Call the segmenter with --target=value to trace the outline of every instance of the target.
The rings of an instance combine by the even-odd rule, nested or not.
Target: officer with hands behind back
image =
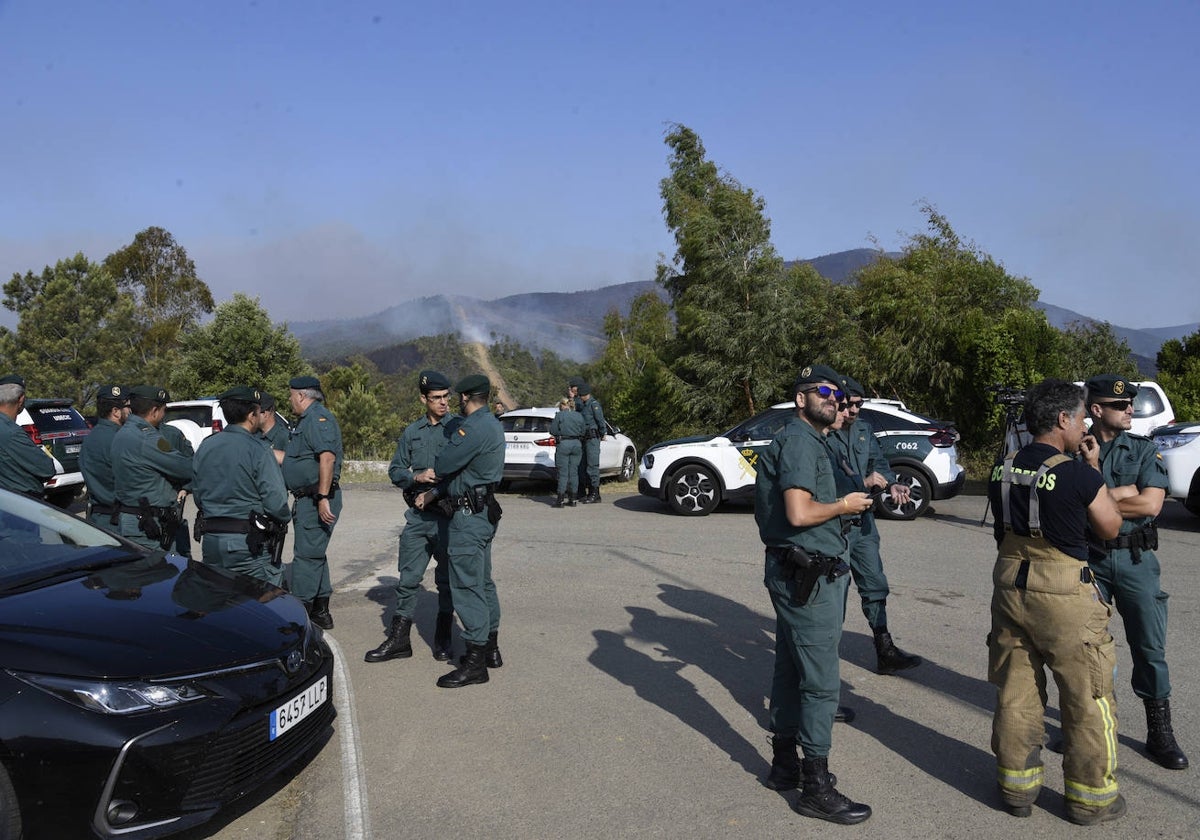
[[[1126,379],[1113,375],[1100,375],[1087,380],[1087,408],[1092,421],[1091,433],[1099,443],[1101,473],[1117,501],[1123,519],[1119,535],[1107,540],[1091,535],[1089,561],[1100,591],[1122,616],[1133,662],[1132,677],[1133,692],[1144,701],[1147,723],[1146,751],[1159,764],[1168,769],[1185,770],[1190,764],[1174,736],[1170,704],[1171,686],[1165,654],[1168,594],[1161,590],[1159,561],[1155,553],[1158,542],[1155,518],[1161,510],[1168,486],[1168,474],[1157,448],[1149,438],[1130,433],[1136,387]]]
[[[286,485],[269,444],[257,436],[261,408],[262,392],[249,386],[237,386],[219,395],[220,406],[227,423],[223,432],[205,438],[194,457],[193,491],[198,508],[196,532],[200,535],[203,562],[279,585],[282,579],[281,549],[290,516]]]
[[[836,420],[839,402],[844,396],[837,373],[825,365],[803,367],[794,387],[795,414],[761,455],[757,465],[755,517],[765,549],[764,581],[776,614],[776,650],[770,702],[773,760],[766,786],[775,790],[802,789],[794,808],[803,815],[843,824],[855,824],[870,818],[871,809],[840,794],[827,764],[840,688],[839,654],[847,581],[847,544],[840,517],[862,515],[873,502],[866,492],[851,492],[839,497],[825,432]],[[804,754],[802,763],[797,756],[798,743]]]

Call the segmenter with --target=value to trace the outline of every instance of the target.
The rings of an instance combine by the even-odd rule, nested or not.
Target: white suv
[[[179,429],[188,440],[194,451],[198,449],[201,442],[211,434],[222,431],[226,425],[224,415],[216,398],[204,398],[200,399],[168,402],[163,421]]]
[[[1157,446],[1168,471],[1169,496],[1182,502],[1189,511],[1200,516],[1200,421],[1159,427],[1150,437]]]
[[[794,412],[794,403],[781,403],[725,432],[662,442],[648,448],[643,456],[638,486],[641,493],[664,501],[673,512],[682,515],[707,515],[725,500],[754,500],[757,459]],[[923,514],[933,500],[949,498],[961,492],[967,473],[957,461],[958,432],[951,423],[934,420],[912,412],[901,401],[866,399],[859,417],[870,424],[884,454],[900,482],[910,486],[912,502],[896,507],[886,493],[877,503],[876,512],[885,518],[909,520]]]

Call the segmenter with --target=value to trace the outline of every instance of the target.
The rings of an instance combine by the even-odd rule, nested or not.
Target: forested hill
[[[372,315],[349,319],[289,323],[290,328],[300,341],[304,357],[316,361],[340,359],[359,353],[369,354],[425,336],[457,333],[465,340],[489,344],[506,337],[526,347],[550,349],[563,358],[583,362],[593,360],[604,348],[603,322],[606,314],[614,309],[627,314],[631,300],[648,291],[663,292],[653,281],[640,281],[575,292],[536,292],[489,300],[460,296],[438,295],[400,303]],[[1114,333],[1126,340],[1144,372],[1152,368],[1155,355],[1165,340],[1187,336],[1200,328],[1200,323],[1139,330],[1113,325]],[[874,249],[855,249],[800,261],[810,263],[825,277],[837,283],[849,282],[855,273],[880,255]],[[1094,320],[1087,316],[1052,304],[1039,303],[1052,325],[1061,328],[1073,322]]]

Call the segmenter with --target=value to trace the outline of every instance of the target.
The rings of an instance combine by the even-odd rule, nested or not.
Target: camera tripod
[[[1001,394],[998,399],[1005,407],[1004,429],[999,450],[994,463],[1002,463],[1009,453],[1014,453],[1032,441],[1032,437],[1025,428],[1023,414],[1023,393],[1018,400],[1015,392]],[[980,522],[981,527],[986,524],[991,501],[989,492],[985,505],[985,509]]]

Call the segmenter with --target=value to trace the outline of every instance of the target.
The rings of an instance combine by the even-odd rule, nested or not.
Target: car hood
[[[1151,437],[1156,437],[1168,435],[1191,434],[1200,434],[1200,422],[1186,422],[1160,426],[1154,429]]]
[[[161,677],[199,672],[276,657],[293,648],[306,631],[308,620],[302,603],[268,583],[160,552],[93,573],[0,599],[0,667],[31,672],[101,678]]]
[[[684,444],[701,443],[715,441],[719,438],[727,443],[727,439],[720,435],[699,435],[697,436],[685,437],[657,443],[646,450],[646,454],[665,448]]]

